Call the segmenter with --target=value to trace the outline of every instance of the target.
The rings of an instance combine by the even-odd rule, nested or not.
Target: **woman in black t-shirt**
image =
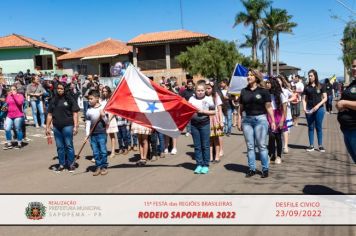
[[[238,129],[243,131],[246,143],[249,170],[245,177],[250,177],[256,174],[256,167],[255,160],[256,162],[255,144],[258,149],[262,165],[262,173],[261,177],[264,178],[268,177],[269,163],[267,145],[268,125],[267,112],[271,119],[271,129],[274,130],[276,129],[274,114],[271,104],[271,96],[268,90],[265,89],[260,86],[263,77],[259,71],[250,69],[247,78],[248,86],[242,90],[239,99],[240,103],[238,115]]]
[[[56,143],[59,162],[59,166],[54,170],[58,172],[64,171],[65,167],[69,168],[69,172],[73,172],[75,169],[74,163],[75,165],[75,154],[73,142],[73,135],[76,135],[78,131],[78,112],[80,109],[77,103],[68,92],[63,91],[65,88],[63,84],[59,83],[56,89],[57,92],[53,99],[51,99],[48,110],[47,122],[46,127],[46,135],[50,137],[50,127],[53,120],[53,130]]]
[[[336,105],[336,107],[339,111],[338,116],[338,120],[340,124],[342,131],[344,135],[344,140],[346,147],[354,162],[356,163],[356,105],[356,59],[353,60],[352,69],[353,81],[345,90],[342,94],[340,101]]]
[[[327,96],[325,87],[320,84],[318,79],[318,75],[316,71],[312,69],[308,72],[309,84],[304,88],[303,95],[303,99],[302,99],[304,111],[305,112],[308,126],[308,130],[309,142],[310,146],[305,150],[310,151],[314,151],[314,128],[316,129],[319,148],[319,152],[325,152],[323,145],[323,141],[322,124],[325,113],[325,109],[324,109],[323,105],[327,100]]]

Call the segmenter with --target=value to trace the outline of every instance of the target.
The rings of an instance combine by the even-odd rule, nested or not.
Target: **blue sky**
[[[61,47],[68,47],[74,50],[105,39],[109,37],[126,41],[141,33],[180,29],[181,25],[179,0],[80,0],[75,1],[71,0],[34,0],[30,1],[22,0],[2,1],[1,8],[0,35],[7,35],[13,33],[24,35],[39,40],[45,38],[48,43]],[[342,54],[340,42],[345,24],[342,20],[349,20],[350,12],[335,0],[273,0],[273,7],[284,8],[293,16],[293,21],[299,24],[292,35],[282,35],[280,45],[280,60],[302,69],[301,75],[313,68],[319,72],[319,77],[324,78],[332,75],[343,76],[343,65],[341,59]],[[236,13],[243,10],[242,5],[239,0],[182,0],[184,28],[190,30],[209,34],[220,39],[242,42],[245,34],[249,33],[250,29],[241,25],[232,29]],[[355,10],[356,0],[341,0]],[[248,48],[240,51],[248,56],[251,52]],[[332,19],[330,15],[338,15],[341,19]]]

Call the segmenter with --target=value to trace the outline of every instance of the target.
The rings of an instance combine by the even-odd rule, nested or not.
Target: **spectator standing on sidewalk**
[[[6,97],[7,109],[7,116],[4,123],[5,132],[6,138],[6,142],[3,149],[5,150],[13,148],[12,147],[12,127],[14,126],[16,131],[17,137],[17,144],[14,148],[18,149],[22,148],[22,142],[23,138],[22,127],[24,121],[23,106],[24,100],[24,96],[21,94],[17,92],[17,89],[15,85],[12,85],[8,94]]]
[[[45,91],[41,84],[40,83],[40,78],[36,75],[32,75],[32,83],[27,86],[27,96],[29,96],[30,100],[30,104],[32,109],[32,113],[34,121],[35,128],[39,128],[40,126],[45,127],[45,121],[44,110],[43,106],[42,97]],[[38,112],[40,117],[40,123],[38,120],[37,116]]]

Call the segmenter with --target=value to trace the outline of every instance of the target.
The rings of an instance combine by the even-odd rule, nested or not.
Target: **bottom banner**
[[[351,195],[0,195],[2,212],[6,212],[0,216],[0,225],[356,225],[356,195]]]

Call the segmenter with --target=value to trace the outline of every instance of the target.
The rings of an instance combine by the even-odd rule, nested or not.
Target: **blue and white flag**
[[[248,85],[247,81],[248,69],[243,66],[239,64],[238,63],[235,67],[230,83],[228,92],[231,94],[236,95],[240,95],[242,89],[246,87]]]

